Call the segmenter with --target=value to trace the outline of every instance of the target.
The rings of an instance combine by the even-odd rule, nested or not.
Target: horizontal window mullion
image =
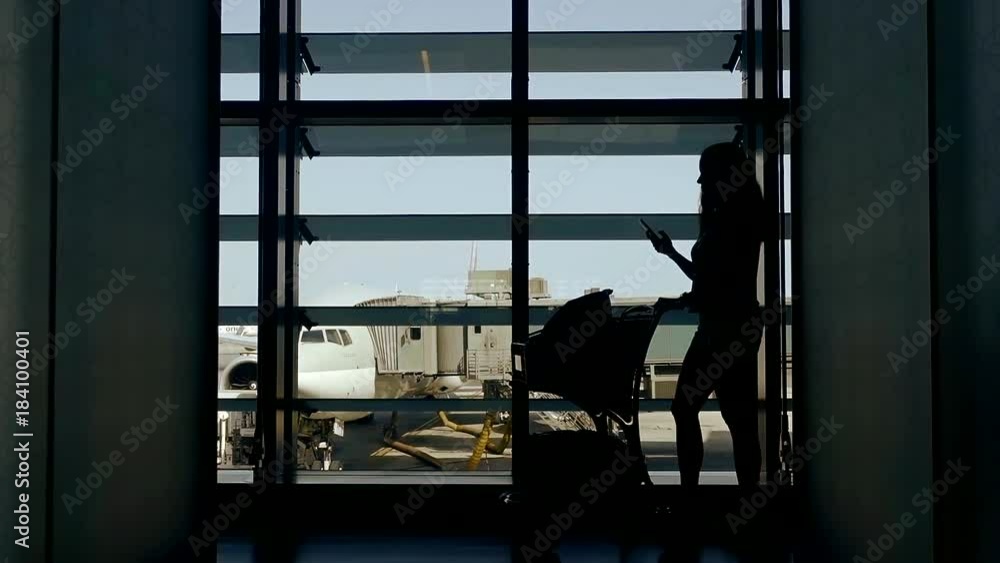
[[[525,103],[532,124],[560,123],[565,124],[600,123],[610,118],[627,123],[691,124],[740,123],[753,117],[775,119],[788,114],[788,98],[773,102],[741,98],[719,99],[685,98],[663,99],[532,99]],[[511,100],[457,100],[302,100],[282,104],[301,125],[312,126],[352,124],[371,125],[409,125],[420,124],[453,126],[458,115],[463,125],[494,124],[510,124],[513,108]],[[221,125],[255,125],[257,119],[274,114],[257,101],[222,101]]]
[[[257,410],[257,402],[256,398],[217,398],[218,411],[235,412],[251,412]]]
[[[511,231],[510,214],[451,215],[309,215],[303,217],[318,241],[344,242],[437,241],[510,241]],[[667,231],[675,241],[696,240],[698,233],[698,216],[694,213],[663,213],[659,214],[536,214],[530,216],[531,241],[606,241],[647,240],[638,222],[641,217],[654,229]],[[258,219],[257,215],[225,215],[220,218],[220,242],[251,242],[257,240]],[[790,215],[785,213],[786,237],[790,236]]]

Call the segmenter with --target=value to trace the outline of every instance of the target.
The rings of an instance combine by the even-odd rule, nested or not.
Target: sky
[[[385,175],[399,169],[401,157],[323,157],[301,161],[301,214],[413,214],[510,213],[510,156],[437,156],[428,158],[402,183],[390,184]],[[362,299],[402,292],[433,298],[461,298],[474,241],[422,241],[418,242],[326,242],[303,245],[299,263],[311,266],[300,274],[301,305],[352,305]],[[532,156],[529,161],[532,212],[553,213],[696,213],[698,196],[696,156],[602,156],[591,158],[586,167],[566,156]],[[530,275],[547,278],[553,297],[571,298],[592,287],[612,287],[618,296],[666,296],[688,291],[691,285],[675,266],[658,259],[647,240],[627,241],[532,241],[530,248]],[[531,0],[531,31],[596,31],[682,30],[739,27],[740,1],[574,0],[556,0]],[[510,31],[510,0],[398,0],[400,7],[386,24],[375,23],[373,14],[386,9],[391,0],[302,0],[304,32],[353,33],[368,26],[382,32]],[[729,98],[741,96],[740,75],[723,72],[531,73],[531,98]],[[510,98],[510,75],[471,73],[439,74],[322,74],[302,77],[303,99],[437,99]],[[221,242],[220,306],[256,304],[256,243]],[[222,168],[234,171],[221,189],[222,214],[256,214],[258,170],[256,158],[223,158]],[[259,0],[224,0],[223,33],[257,33],[259,26]],[[480,269],[510,268],[510,242],[486,241],[476,243]],[[257,99],[257,75],[222,75],[223,100]],[[553,197],[544,187],[569,173],[574,180]],[[693,241],[677,241],[678,250],[687,255]],[[483,81],[497,86],[484,90]]]

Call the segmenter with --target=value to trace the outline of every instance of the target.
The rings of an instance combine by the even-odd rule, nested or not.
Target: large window
[[[513,445],[530,432],[590,427],[576,405],[512,384],[512,345],[540,327],[563,302],[593,290],[611,288],[616,307],[653,302],[691,289],[688,279],[650,247],[637,220],[669,232],[686,255],[698,233],[698,161],[701,150],[714,142],[737,141],[755,155],[772,225],[789,222],[789,176],[763,148],[787,114],[787,70],[780,60],[776,0],[571,2],[564,0],[504,0],[471,4],[455,0],[367,0],[342,3],[319,0],[245,0],[223,9],[222,89],[223,93],[219,319],[219,479],[244,482],[278,462],[280,479],[305,483],[352,483],[390,473],[420,482],[427,472],[504,484],[530,468],[533,460],[513,455]],[[698,320],[691,314],[665,315],[647,351],[641,390],[641,439],[656,483],[677,482],[675,431],[669,410],[680,366]],[[759,375],[768,471],[774,470],[779,433],[774,402],[789,350],[782,331],[772,331],[781,346],[764,347]],[[735,483],[729,434],[713,397],[701,415],[706,443],[706,482]],[[762,257],[759,300],[783,299],[791,279],[777,228]]]

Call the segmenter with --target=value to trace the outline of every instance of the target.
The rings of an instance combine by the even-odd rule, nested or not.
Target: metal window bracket
[[[741,124],[734,126],[735,132],[732,142],[744,148],[744,126]]]
[[[321,154],[319,150],[315,148],[315,147],[308,135],[310,129],[303,127],[298,130],[299,132],[298,137],[299,149],[297,153],[300,157],[304,155],[308,157],[310,160]]]
[[[298,217],[297,220],[298,232],[301,239],[310,245],[318,239],[308,226],[306,217]]]
[[[305,309],[300,308],[296,310],[298,323],[306,330],[310,330],[318,324],[310,318],[307,313]]]
[[[734,45],[728,61],[722,65],[722,68],[731,72],[731,73],[741,66],[743,51],[743,33],[738,33],[733,35]]]
[[[301,60],[309,74],[312,75],[321,71],[321,67],[315,64],[315,62],[308,47],[309,38],[301,35],[299,37],[299,52]],[[301,74],[301,70],[300,68],[299,74]]]

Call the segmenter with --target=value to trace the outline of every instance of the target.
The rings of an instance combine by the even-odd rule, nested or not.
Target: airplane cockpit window
[[[344,346],[350,346],[353,342],[350,335],[347,331],[343,329],[339,329],[340,335]]]
[[[301,339],[301,343],[320,343],[324,342],[323,332],[319,330],[310,330],[303,333]]]
[[[324,332],[326,332],[326,337],[328,342],[340,345],[344,344],[341,339],[336,329],[328,329]]]

